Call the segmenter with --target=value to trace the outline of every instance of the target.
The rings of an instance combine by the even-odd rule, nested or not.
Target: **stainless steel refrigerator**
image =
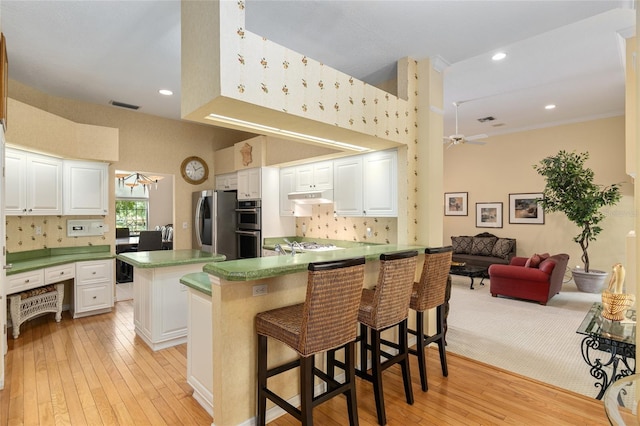
[[[236,224],[236,210],[237,195],[236,191],[221,191],[207,190],[193,193],[193,213],[194,221],[192,237],[192,248],[225,255],[227,260],[237,259]]]

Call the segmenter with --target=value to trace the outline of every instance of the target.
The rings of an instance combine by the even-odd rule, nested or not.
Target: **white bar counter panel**
[[[161,250],[159,251],[122,253],[117,258],[133,266],[134,270],[133,296],[134,308],[134,322],[136,334],[151,348],[155,351],[187,342],[188,306],[188,298],[187,287],[180,283],[180,278],[187,274],[201,271],[205,264],[224,260],[225,256],[212,253],[208,253],[195,250]]]

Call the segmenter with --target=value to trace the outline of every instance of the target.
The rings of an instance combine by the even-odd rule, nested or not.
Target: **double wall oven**
[[[261,257],[262,251],[261,220],[261,200],[237,200],[236,221],[237,258],[240,259]]]

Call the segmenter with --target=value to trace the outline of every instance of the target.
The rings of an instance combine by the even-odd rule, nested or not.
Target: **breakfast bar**
[[[308,263],[346,259],[364,256],[366,261],[365,268],[365,287],[372,287],[377,279],[380,254],[416,249],[421,254],[419,265],[423,257],[425,246],[382,245],[364,245],[331,251],[302,253],[205,264],[203,271],[208,273],[211,285],[212,321],[213,416],[216,426],[246,424],[254,420],[256,408],[256,349],[257,341],[254,323],[255,315],[259,312],[303,302],[306,294]],[[298,393],[297,382],[294,375],[298,373],[294,371],[273,378],[272,386],[289,400],[296,398]],[[282,362],[294,359],[295,354],[284,346],[274,342],[270,347],[270,361]],[[267,419],[273,419],[283,412],[268,405]]]

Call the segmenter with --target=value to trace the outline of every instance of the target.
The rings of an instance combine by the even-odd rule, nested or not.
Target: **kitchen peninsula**
[[[225,256],[213,253],[187,249],[185,250],[165,250],[121,253],[116,258],[134,267],[133,299],[134,303],[134,321],[136,334],[146,342],[154,351],[187,342],[187,296],[186,287],[179,282],[180,278],[189,273],[200,272],[206,263],[225,261]]]
[[[243,424],[250,424],[255,415],[256,405],[256,351],[257,339],[255,334],[254,317],[259,312],[303,302],[306,294],[308,263],[365,256],[366,261],[365,270],[365,287],[373,287],[376,282],[380,263],[379,254],[411,250],[418,250],[423,261],[425,247],[389,244],[375,245],[363,245],[330,251],[265,257],[205,264],[203,270],[210,275],[212,304],[213,400],[215,424],[219,426]],[[287,399],[295,398],[298,393],[296,370],[272,379],[274,388]],[[275,363],[293,359],[295,353],[276,342],[270,344],[270,361]],[[279,415],[277,408],[270,411],[268,405],[267,420]],[[420,259],[415,278],[420,274],[421,263]]]

